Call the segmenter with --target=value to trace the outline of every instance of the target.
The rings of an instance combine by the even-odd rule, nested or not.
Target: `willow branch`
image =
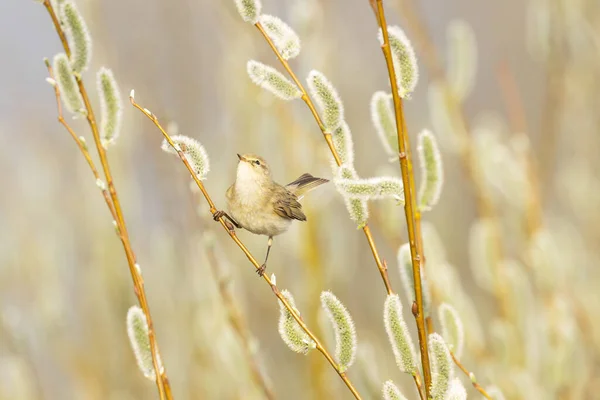
[[[491,400],[492,400],[492,397],[485,391],[481,385],[480,385],[473,379],[474,375],[465,368],[456,357],[452,351],[450,351],[451,356],[454,362],[465,375],[471,380],[473,387],[481,393],[486,399]]]
[[[421,19],[412,0],[400,0],[403,14],[406,18],[407,27],[415,41],[418,53],[423,55],[425,65],[432,77],[441,84],[443,91],[445,104],[451,117],[451,122],[458,136],[462,165],[472,185],[477,207],[477,212],[480,217],[489,220],[492,232],[493,240],[491,244],[490,255],[495,271],[495,296],[499,312],[504,318],[509,314],[508,305],[506,301],[507,296],[504,277],[500,269],[503,258],[503,246],[498,217],[488,190],[485,184],[484,178],[478,169],[474,146],[469,134],[469,124],[461,104],[450,91],[444,67],[436,48]]]
[[[57,116],[58,122],[64,126],[75,142],[78,148],[84,157],[99,187],[111,214],[114,220],[116,220],[116,213],[111,199],[107,189],[102,183],[104,182],[101,177],[82,137],[78,137],[72,128],[67,122],[64,117],[60,97],[60,91],[57,84],[53,82],[57,106]],[[53,69],[48,60],[46,58],[45,62],[49,75],[50,79],[54,80]]]
[[[134,290],[147,322],[150,347],[154,369],[156,373],[156,383],[161,400],[168,400],[172,398],[169,381],[166,373],[166,369],[159,360],[162,360],[156,340],[152,319],[145,292],[143,279],[136,266],[136,258],[131,246],[119,199],[113,181],[105,149],[101,142],[100,136],[91,104],[81,76],[77,75],[76,80],[79,90],[82,96],[87,114],[87,120],[92,133],[112,203],[119,236],[124,248],[134,286]],[[52,20],[67,56],[70,57],[71,51],[63,29],[51,4],[50,0],[44,0],[44,4]]]
[[[334,146],[330,133],[328,133],[308,93],[291,68],[286,60],[282,56],[264,29],[259,21],[255,25],[269,45],[283,66],[299,89],[302,93],[302,99],[307,105],[320,129],[333,156],[337,165],[340,166],[342,162]],[[388,276],[387,269],[380,257],[368,224],[364,224],[363,231],[365,235],[388,294],[394,294]]]
[[[390,45],[385,15],[382,0],[376,0],[378,20],[382,32],[383,40],[382,50],[385,58],[392,90],[399,150],[399,159],[404,190],[405,207],[404,207],[407,226],[413,271],[416,307],[412,308],[416,320],[423,373],[424,375],[426,396],[429,397],[429,389],[431,385],[431,374],[426,330],[424,317],[421,272],[422,251],[418,246],[420,234],[416,229],[416,220],[420,219],[420,213],[416,201],[416,193],[410,151],[410,145],[403,110],[402,99],[400,98]]]
[[[247,324],[234,297],[229,289],[229,277],[223,277],[219,270],[219,262],[216,256],[213,245],[207,249],[207,257],[214,276],[217,282],[218,290],[221,298],[227,310],[230,323],[240,342],[253,380],[257,386],[261,388],[266,398],[270,400],[274,400],[275,396],[272,389],[263,373],[261,371],[257,361],[251,348],[251,338]]]
[[[289,312],[299,325],[315,343],[318,351],[323,355],[338,374],[352,393],[356,399],[362,399],[345,373],[340,368],[329,353],[282,294],[277,287],[274,281],[267,276],[267,274],[263,274],[262,278],[268,284],[275,295]],[[215,214],[217,209],[215,205],[202,182],[192,168],[181,149],[175,144],[169,135],[160,124],[156,116],[147,109],[142,107],[136,103],[134,98],[130,95],[130,100],[133,106],[139,110],[150,119],[161,132],[168,143],[175,150],[203,195],[209,206],[211,214]],[[257,271],[260,269],[261,265],[250,252],[237,236],[232,224],[223,217],[219,217],[218,220],[221,225],[250,261]]]
[[[418,370],[414,376],[413,374],[413,378],[420,398],[420,400],[425,400],[425,394],[423,388],[420,373],[419,375]]]

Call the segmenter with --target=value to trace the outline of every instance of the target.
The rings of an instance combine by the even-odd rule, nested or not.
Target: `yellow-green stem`
[[[117,193],[113,181],[104,146],[102,145],[93,110],[83,82],[80,76],[75,77],[84,102],[89,126],[90,126],[105,177],[113,208],[116,219],[118,233],[123,245],[134,285],[134,290],[147,321],[149,341],[154,368],[156,372],[156,382],[160,399],[165,400],[172,399],[170,386],[164,365],[159,365],[160,355],[156,340],[151,316],[144,289],[143,279],[137,270],[135,256],[131,247],[125,222]],[[64,31],[50,1],[44,0],[44,4],[53,22],[66,54],[70,58],[71,51]]]
[[[402,99],[400,98],[389,40],[385,15],[382,0],[376,0],[378,21],[382,31],[383,41],[382,48],[385,58],[392,90],[398,141],[400,165],[404,189],[405,207],[405,212],[413,270],[416,307],[413,307],[413,314],[416,320],[421,357],[421,361],[425,383],[426,396],[429,397],[429,390],[431,383],[431,375],[427,339],[427,335],[424,318],[422,286],[421,277],[421,264],[422,256],[418,245],[419,241],[415,226],[415,221],[419,212],[416,200],[416,192],[414,182],[414,176],[410,154],[410,145],[403,112]]]
[[[356,399],[361,399],[361,397],[345,373],[340,368],[329,353],[304,322],[304,321],[281,293],[274,282],[265,273],[261,278],[268,284],[275,295],[282,303],[299,325],[316,344],[316,348],[327,360],[336,371]],[[159,122],[156,116],[135,102],[134,98],[130,97],[131,104],[150,119],[161,132],[168,143],[175,150],[203,195],[209,206],[211,214],[215,214],[217,210],[216,206],[202,182],[194,171],[181,150],[173,141],[168,133],[164,129]],[[261,265],[250,252],[237,236],[233,228],[225,218],[221,217],[218,220],[222,226],[233,240],[243,252],[256,270],[260,269]]]
[[[334,146],[330,133],[328,133],[308,93],[291,68],[286,60],[282,56],[262,26],[258,21],[255,25],[267,42],[283,66],[302,93],[302,99],[307,105],[320,129],[338,167],[342,164],[341,160]],[[388,295],[394,293],[387,273],[387,268],[382,261],[380,257],[368,224],[363,227],[363,231],[368,242]]]

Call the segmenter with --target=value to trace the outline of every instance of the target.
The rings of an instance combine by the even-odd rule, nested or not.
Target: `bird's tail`
[[[320,185],[328,182],[329,180],[322,178],[318,178],[311,175],[306,172],[294,181],[286,185],[286,188],[296,195],[300,199],[308,192]]]

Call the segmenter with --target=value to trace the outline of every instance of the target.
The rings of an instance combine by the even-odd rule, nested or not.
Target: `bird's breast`
[[[227,196],[228,209],[231,216],[245,229],[253,233],[270,236],[276,236],[286,231],[289,227],[291,220],[283,218],[274,212],[271,202],[256,191],[255,187],[249,189],[235,185],[231,194]]]

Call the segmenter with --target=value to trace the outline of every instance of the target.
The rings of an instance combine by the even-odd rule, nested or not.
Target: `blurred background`
[[[417,132],[429,127],[440,139],[446,181],[439,204],[424,216],[426,269],[434,300],[434,322],[438,305],[446,300],[457,308],[465,324],[466,344],[461,360],[485,388],[499,387],[507,399],[592,399],[600,391],[600,307],[598,258],[600,238],[600,134],[600,3],[594,0],[540,0],[492,2],[413,0],[385,0],[388,22],[402,27],[414,43],[421,68],[419,85],[404,108],[414,150]],[[161,133],[125,100],[132,87],[139,103],[153,111],[168,128],[201,141],[211,158],[211,170],[204,184],[219,207],[224,207],[224,192],[234,179],[238,153],[259,153],[272,165],[275,180],[285,184],[305,172],[331,179],[330,155],[316,123],[302,101],[282,102],[253,84],[245,73],[249,58],[280,67],[258,30],[240,19],[232,1],[77,1],[94,39],[93,65],[83,77],[96,109],[95,72],[102,65],[113,69],[125,102],[124,125],[117,145],[110,148],[109,157],[133,246],[142,270],[161,352],[176,399],[265,399],[251,372],[255,361],[278,399],[343,399],[352,397],[322,356],[315,350],[304,357],[289,351],[277,333],[279,306],[269,287],[259,280],[249,262],[218,224],[214,223],[202,198],[190,188],[190,177],[179,160],[160,151]],[[0,3],[0,47],[6,56],[0,67],[3,78],[0,93],[0,186],[0,399],[156,399],[156,386],[139,372],[127,338],[124,315],[136,301],[124,253],[91,172],[67,132],[56,122],[56,103],[42,59],[63,50],[45,8],[33,1],[5,0]],[[319,292],[332,289],[356,320],[360,358],[347,374],[365,398],[379,398],[382,382],[392,378],[410,399],[416,398],[413,381],[397,369],[382,322],[385,291],[364,235],[348,217],[343,200],[330,183],[304,199],[308,223],[295,223],[287,234],[276,237],[267,272],[276,274],[278,287],[291,290],[304,319],[333,352],[333,334],[319,307]],[[263,0],[263,11],[287,21],[302,38],[303,52],[290,64],[302,81],[313,67],[328,75],[342,97],[355,143],[356,168],[361,177],[400,174],[397,162],[389,162],[373,127],[369,106],[374,91],[389,90],[386,66],[376,37],[377,24],[367,0]],[[370,203],[370,227],[381,255],[387,262],[392,285],[407,305],[398,273],[397,250],[407,240],[403,209],[390,200]],[[251,337],[245,341],[235,332],[218,282],[225,282]],[[477,68],[468,78],[466,94],[450,96],[447,70]],[[473,28],[476,54],[466,41],[453,41],[448,29],[459,19]],[[266,239],[240,230],[239,236],[260,261],[265,254]],[[73,128],[91,143],[91,134],[84,120],[67,117]],[[456,368],[471,398],[480,398],[467,377]],[[405,317],[416,342],[415,322],[405,306]],[[256,352],[250,363],[246,350]]]

